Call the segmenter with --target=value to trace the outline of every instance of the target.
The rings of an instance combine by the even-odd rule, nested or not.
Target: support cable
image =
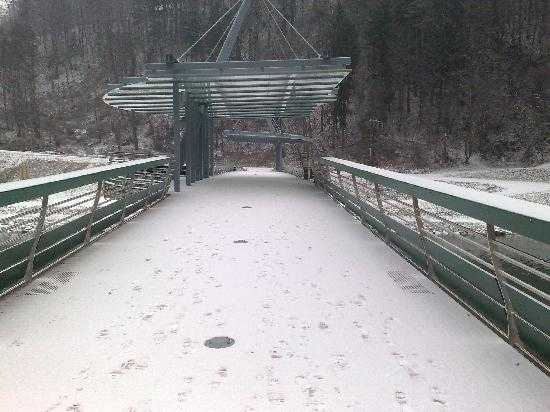
[[[322,56],[310,43],[295,27],[282,13],[282,12],[277,9],[270,0],[266,0],[271,6],[285,21],[294,31],[313,51],[318,57],[319,58],[323,57]]]
[[[230,14],[232,10],[234,10],[236,6],[244,1],[245,0],[238,0],[235,4],[228,9],[204,34],[191,46],[177,59],[179,63],[199,42],[200,42],[229,14]]]
[[[226,28],[224,32],[222,34],[214,47],[206,60],[207,61],[209,61],[211,57],[215,54],[215,52],[222,41],[226,36],[230,29],[236,19],[236,17],[235,15],[231,22]]]
[[[263,3],[266,8],[269,15],[272,19],[280,33],[283,38],[291,51],[296,59],[298,59],[298,56],[291,44],[286,36],[283,31],[272,12],[265,0],[263,2]]]
[[[286,53],[284,48],[280,41],[272,41],[277,44],[276,45],[278,48],[280,53],[280,57],[283,59],[285,59],[288,54],[289,53]],[[269,15],[268,17],[267,22],[269,25],[271,29],[275,30],[273,26],[273,23],[269,20]],[[268,16],[270,13],[270,11],[267,7],[267,2],[266,4],[264,0],[264,4],[266,5],[266,10]]]

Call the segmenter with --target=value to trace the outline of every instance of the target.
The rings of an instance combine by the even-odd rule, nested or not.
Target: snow
[[[0,300],[0,382],[0,405],[6,410],[30,411],[41,410],[193,410],[253,411],[363,410],[544,411],[550,403],[550,382],[544,374],[431,283],[321,191],[294,177],[259,168],[217,176],[176,194],[63,263],[32,284]],[[202,343],[213,336],[231,336],[237,342],[229,349],[207,349]],[[422,293],[412,293],[403,287],[402,281],[413,282]]]
[[[4,169],[16,166],[29,161],[39,161],[49,163],[73,163],[81,168],[87,167],[91,165],[99,165],[108,163],[110,159],[99,157],[88,157],[69,155],[35,152],[27,151],[29,152],[16,151],[0,150],[0,169]]]
[[[0,196],[8,191],[26,187],[33,184],[41,184],[69,176],[82,174],[81,170],[108,164],[109,159],[105,158],[82,157],[76,156],[45,153],[10,151],[0,150]],[[27,202],[10,205],[6,207],[0,207],[0,221],[4,221],[12,216],[41,205],[41,200],[37,199]],[[85,192],[91,188],[79,188],[58,194],[50,199],[50,203]],[[29,175],[27,179],[21,180],[22,166],[26,165],[25,170]],[[24,225],[23,230],[29,233],[29,228]],[[0,232],[0,240],[5,239],[4,235]],[[0,222],[0,229],[5,225]],[[21,222],[17,221],[12,223],[18,224]],[[0,201],[3,206],[5,202]]]
[[[470,167],[467,171],[460,169],[448,169],[434,172],[424,175],[424,177],[481,191],[492,191],[504,196],[521,199],[550,206],[550,163],[546,163],[535,167],[515,168],[490,168],[478,165],[474,167]]]
[[[68,186],[73,179],[78,179],[90,174],[97,173],[120,170],[124,170],[129,167],[161,160],[168,160],[168,157],[156,157],[131,161],[111,165],[99,166],[84,170],[78,170],[62,174],[58,174],[51,176],[47,176],[24,180],[23,181],[11,182],[0,185],[0,194],[16,190],[22,190],[42,185],[65,181]]]
[[[0,0],[0,18],[3,18],[7,11],[7,7],[9,3],[9,0]]]

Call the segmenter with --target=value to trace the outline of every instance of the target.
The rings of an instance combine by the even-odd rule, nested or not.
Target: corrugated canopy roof
[[[153,114],[172,114],[173,108],[174,82],[178,82],[180,91],[198,103],[207,106],[211,117],[240,119],[247,118],[308,117],[318,105],[336,101],[338,85],[349,75],[351,59],[347,57],[337,58],[293,60],[170,63],[161,63],[147,64],[144,77],[135,77],[125,78],[121,84],[111,85],[103,100],[109,105],[124,110]],[[185,102],[182,102],[180,115],[185,116]]]

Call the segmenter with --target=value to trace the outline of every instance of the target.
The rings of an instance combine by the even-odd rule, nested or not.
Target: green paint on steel
[[[72,172],[41,178],[31,179],[23,181],[4,184],[0,185],[0,207],[35,199],[43,196],[52,194],[87,185],[96,183],[100,180],[105,180],[124,175],[129,175],[139,171],[164,165],[168,163],[169,157],[157,157],[152,159],[138,160],[115,165],[92,168],[81,171]]]
[[[322,158],[321,163],[366,179],[384,186],[460,213],[467,216],[483,221],[544,243],[550,244],[550,208],[520,200],[508,198],[499,195],[482,193],[466,188],[458,188],[452,185],[379,169],[348,161],[331,158]],[[483,198],[484,202],[474,200],[478,198]]]
[[[90,169],[83,171],[58,175],[45,179],[34,179],[14,184],[8,184],[0,186],[0,194],[7,196],[1,198],[3,205],[21,202],[97,182],[99,180],[122,176],[149,169],[167,164],[169,159],[165,157],[158,157],[105,167]],[[89,212],[43,233],[39,240],[34,258],[34,270],[38,271],[63,258],[74,251],[84,246],[86,228],[92,216]],[[127,217],[139,211],[148,204],[161,199],[166,192],[167,180],[131,194],[127,197],[126,201],[118,200],[106,204],[97,209],[93,216],[91,231],[93,237],[101,235],[120,224],[124,206]],[[25,273],[30,247],[33,240],[26,240],[0,251],[0,294],[22,282]]]

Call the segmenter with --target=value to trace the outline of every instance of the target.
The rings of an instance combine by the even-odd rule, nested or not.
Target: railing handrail
[[[445,183],[377,168],[354,162],[331,157],[321,158],[321,164],[333,167],[338,170],[348,172],[354,175],[432,203],[513,232],[542,242],[550,244],[550,207],[518,199],[511,198],[496,194],[486,193]]]
[[[169,162],[169,157],[162,156],[125,162],[112,165],[102,166],[71,172],[36,178],[20,181],[0,184],[0,207],[26,201],[72,189],[89,184],[123,175],[128,175],[138,171],[166,164]]]

